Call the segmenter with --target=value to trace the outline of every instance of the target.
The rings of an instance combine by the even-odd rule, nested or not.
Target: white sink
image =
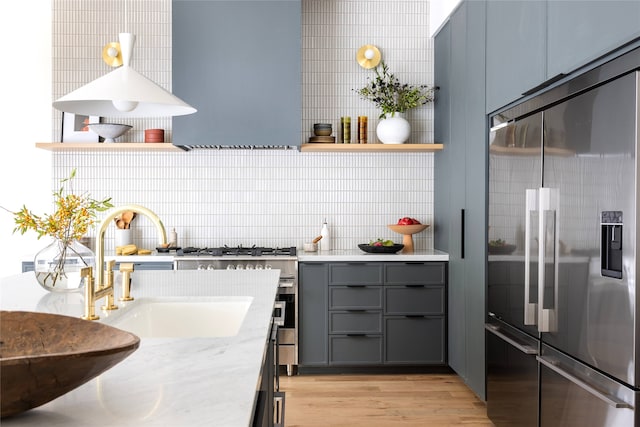
[[[200,297],[140,298],[111,313],[104,319],[104,323],[132,333],[142,338],[228,337],[237,335],[254,297],[244,297],[224,296],[222,297]]]

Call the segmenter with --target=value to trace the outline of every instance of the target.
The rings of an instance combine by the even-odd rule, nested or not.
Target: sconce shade
[[[356,54],[356,59],[359,65],[364,68],[367,69],[375,68],[381,61],[381,54],[379,50],[376,46],[367,44],[360,47]]]
[[[123,62],[122,66],[99,78],[75,90],[53,102],[53,107],[61,111],[90,116],[113,117],[167,117],[194,114],[197,110],[133,69],[130,65],[131,56],[136,37],[130,33],[120,33],[120,40]]]

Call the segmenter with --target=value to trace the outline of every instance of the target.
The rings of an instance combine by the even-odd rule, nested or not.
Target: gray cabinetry
[[[562,73],[566,74],[583,65],[640,36],[640,1],[616,0],[601,1],[585,0],[561,1],[546,1],[547,13],[547,79]]]
[[[199,110],[195,114],[173,118],[173,143],[180,146],[202,145],[225,146],[298,146],[301,140],[301,0],[224,1],[220,0],[173,0],[173,34],[172,57],[173,92]]]
[[[621,51],[640,44],[640,1],[566,1],[562,0],[534,1],[503,1],[463,0],[434,38],[434,84],[439,87],[434,104],[434,138],[444,143],[444,149],[434,155],[434,246],[449,253],[448,302],[448,363],[481,398],[485,398],[485,366],[484,333],[485,309],[487,154],[487,112],[492,112],[521,98],[522,93],[544,84],[561,73],[568,73],[595,60],[604,61],[621,52],[616,52],[598,60],[603,55],[628,43]]]
[[[331,366],[335,367],[401,365],[446,365],[446,300],[447,262],[405,263],[401,262],[349,263],[299,263],[300,291],[300,366]]]
[[[445,351],[445,339],[446,329],[444,316],[394,316],[385,318],[385,363],[392,364],[426,365],[424,364],[442,365],[446,364]]]
[[[328,287],[330,296],[329,313],[330,324],[329,331],[329,365],[377,365],[382,363],[382,332],[382,306],[383,263],[330,263]]]
[[[486,13],[484,1],[467,1],[461,3],[435,37],[434,44],[434,84],[439,87],[434,106],[434,129],[435,137],[446,142],[444,150],[435,154],[434,167],[434,189],[435,247],[449,253],[449,267],[447,299],[448,322],[447,327],[448,363],[480,398],[485,397],[484,339],[485,294],[486,214],[486,139],[487,135],[485,85],[485,35]]]
[[[385,303],[384,314],[385,323],[384,338],[384,363],[389,364],[400,364],[423,365],[428,364],[441,365],[446,363],[446,324],[445,313],[446,299],[445,295],[447,270],[445,263],[399,263],[386,263],[384,290]]]
[[[640,1],[616,0],[572,0],[518,1],[486,1],[486,112],[492,112],[517,100],[525,93],[541,85],[550,83],[626,44],[640,38]],[[473,20],[480,21],[481,16],[474,16]]]
[[[445,311],[445,290],[443,286],[432,286],[428,287],[421,285],[407,285],[405,286],[385,287],[385,315],[443,315]]]
[[[487,93],[486,108],[488,112],[493,111],[519,98],[521,94],[546,80],[546,33],[545,29],[546,13],[546,6],[544,1],[488,1],[487,5],[486,54],[486,85]]]
[[[328,265],[321,263],[299,263],[299,295],[298,302],[299,332],[299,364],[307,366],[327,366],[328,360]]]

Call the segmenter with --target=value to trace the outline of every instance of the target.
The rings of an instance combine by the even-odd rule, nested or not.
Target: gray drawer
[[[368,334],[382,334],[382,315],[380,311],[363,311],[361,312],[329,312],[329,334],[336,334],[363,333]]]
[[[414,284],[435,285],[440,284],[444,285],[446,282],[446,263],[442,262],[426,262],[422,263],[402,262],[386,263],[385,274],[385,284],[393,285]]]
[[[382,286],[331,286],[329,289],[329,309],[382,309]]]
[[[335,285],[360,284],[382,284],[383,274],[383,265],[379,263],[338,263],[329,265],[329,285]]]
[[[420,285],[410,286],[401,286],[385,287],[385,314],[390,315],[409,315],[413,314],[428,315],[439,315],[445,313],[445,290],[444,286],[424,286]]]
[[[377,365],[382,363],[382,336],[378,335],[342,336],[330,336],[329,351],[330,356],[329,363],[335,365]]]
[[[441,365],[446,363],[445,321],[444,317],[386,317],[385,322],[385,363],[392,364],[420,364]]]

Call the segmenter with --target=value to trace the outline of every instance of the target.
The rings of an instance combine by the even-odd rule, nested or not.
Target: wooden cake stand
[[[429,225],[423,224],[405,225],[401,225],[393,224],[388,226],[388,228],[395,232],[403,235],[403,241],[404,247],[401,252],[406,253],[413,253],[414,251],[413,235],[422,231],[429,227]]]

